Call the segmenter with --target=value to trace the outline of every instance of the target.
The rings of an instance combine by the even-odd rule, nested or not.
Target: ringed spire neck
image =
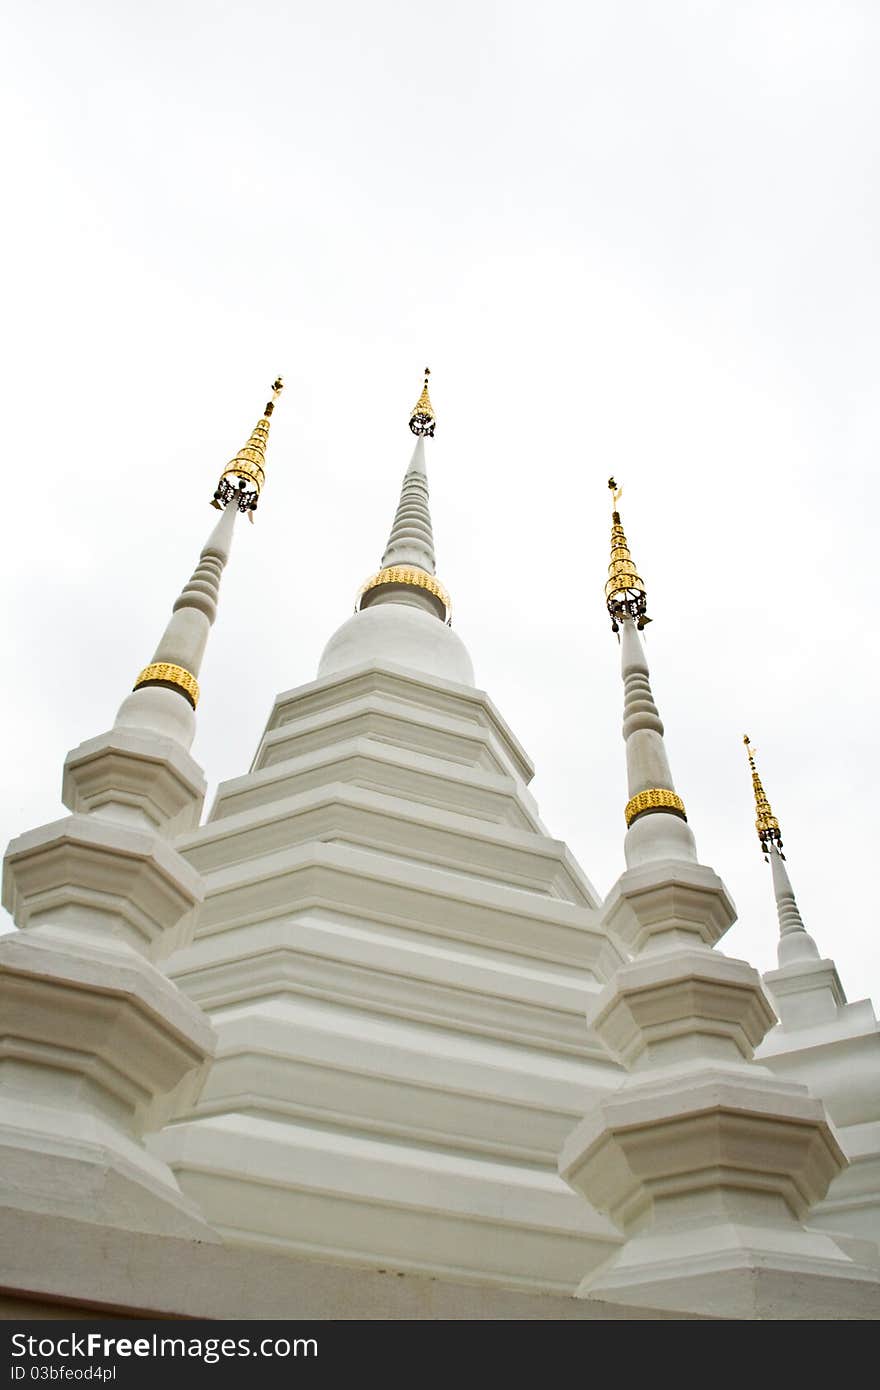
[[[425,439],[434,433],[434,414],[428,393],[426,368],[425,385],[409,423],[411,431],[417,436],[411,459],[404,476],[399,501],[379,571],[370,577],[361,588],[356,603],[356,612],[379,603],[396,602],[422,608],[447,623],[451,623],[451,601],[447,591],[437,578],[425,454]]]
[[[664,739],[664,728],[652,690],[647,660],[636,620],[625,614],[620,619],[620,656],[624,689],[623,732],[625,743],[629,799],[624,810],[627,829],[623,848],[629,868],[664,859],[696,862],[696,850],[684,803],[675,788]]]

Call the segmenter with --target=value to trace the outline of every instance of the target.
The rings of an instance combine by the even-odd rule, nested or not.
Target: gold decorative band
[[[222,477],[232,477],[242,479],[253,484],[259,494],[265,481],[265,473],[262,466],[263,458],[256,450],[246,448],[241,450],[234,460],[223,470]]]
[[[641,792],[630,799],[625,808],[625,817],[628,828],[636,818],[647,811],[668,810],[678,815],[683,819],[687,819],[683,801],[678,795],[669,789],[653,788]]]
[[[142,686],[159,685],[175,689],[185,697],[194,709],[198,703],[200,691],[196,678],[186,669],[172,663],[153,663],[140,672],[133,689],[137,689]]]
[[[407,566],[395,566],[383,569],[369,579],[361,588],[359,598],[372,589],[384,584],[407,584],[425,589],[439,599],[445,607],[448,617],[451,612],[451,600],[443,585],[433,576],[418,568]]]

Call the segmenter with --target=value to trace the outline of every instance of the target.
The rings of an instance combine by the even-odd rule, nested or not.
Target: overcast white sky
[[[624,482],[623,519],[650,598],[649,658],[674,772],[703,858],[724,876],[741,914],[722,949],[773,967],[777,929],[768,871],[759,854],[742,732],[753,736],[805,920],[853,999],[880,992],[875,852],[878,766],[876,600],[878,449],[880,10],[875,3],[485,3],[192,3],[19,3],[7,6],[0,33],[6,208],[2,224],[5,491],[3,839],[57,816],[65,751],[103,730],[151,652],[216,514],[206,506],[222,465],[247,438],[276,372],[285,376],[258,525],[239,529],[203,674],[196,753],[213,783],[246,770],[275,693],[312,679],[321,649],[380,558],[412,440],[405,425],[428,361],[439,425],[429,460],[438,563],[478,677],[537,763],[534,790],[551,833],[566,840],[603,894],[621,871],[625,782],[618,653],[602,604],[609,540],[608,473]]]

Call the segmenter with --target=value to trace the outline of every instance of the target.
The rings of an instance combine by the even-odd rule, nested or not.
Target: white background
[[[380,558],[412,442],[405,425],[428,361],[439,428],[429,456],[438,565],[478,676],[537,763],[534,790],[551,833],[567,840],[602,894],[621,871],[625,782],[618,653],[602,603],[609,541],[608,473],[623,481],[622,515],[654,618],[647,645],[674,773],[704,860],[722,872],[741,913],[723,948],[770,969],[778,935],[767,867],[760,858],[742,732],[752,735],[807,925],[838,966],[850,999],[880,990],[875,848],[878,765],[877,699],[878,207],[880,13],[873,3],[458,3],[78,3],[8,6],[1,36],[4,169],[2,358],[4,542],[3,839],[56,816],[64,752],[105,729],[153,647],[216,515],[207,505],[222,466],[245,440],[279,370],[287,384],[270,439],[269,474],[256,527],[240,526],[204,668],[195,752],[213,782],[246,771],[275,692],[312,679],[321,649]]]

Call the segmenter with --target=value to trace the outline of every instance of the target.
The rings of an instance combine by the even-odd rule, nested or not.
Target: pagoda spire
[[[822,1107],[803,1086],[781,1082],[753,1057],[777,1019],[756,969],[712,949],[736,919],[735,908],[720,877],[696,859],[695,845],[672,781],[639,630],[645,619],[645,588],[630,558],[617,509],[619,490],[611,479],[615,515],[607,606],[620,632],[625,690],[624,733],[630,789],[625,847],[627,866],[605,899],[601,920],[610,938],[630,953],[588,1007],[591,1032],[628,1073],[615,1091],[589,1101],[585,1116],[559,1154],[559,1175],[620,1228],[626,1244],[588,1273],[576,1292],[581,1297],[690,1312],[714,1311],[741,1298],[745,1316],[772,1316],[779,1283],[761,1287],[765,1271],[801,1271],[824,1279],[836,1256],[832,1239],[817,1247],[815,1232],[801,1224],[847,1163]]]
[[[756,806],[756,830],[765,859],[770,863],[780,931],[778,958],[781,967],[797,961],[819,958],[819,950],[804,926],[782,852],[783,844],[779,823],[773,813],[756,767],[755,758],[756,749],[752,746],[748,734],[743,736],[750,767]]]
[[[411,460],[403,480],[400,499],[387,545],[381,561],[383,567],[398,565],[413,565],[433,575],[436,568],[425,457],[425,437],[433,437],[436,422],[428,391],[430,369],[426,367],[424,388],[412,412],[408,427],[416,436],[416,443]]]
[[[659,859],[696,860],[695,842],[687,823],[684,801],[676,793],[664,741],[664,727],[651,689],[649,668],[640,634],[648,619],[646,589],[631,556],[617,506],[622,490],[611,477],[608,484],[612,494],[611,562],[604,595],[614,631],[619,634],[624,692],[623,734],[626,750],[629,799],[624,810],[627,827],[625,850],[628,867]]]
[[[430,370],[426,367],[423,390],[409,418],[409,428],[417,438],[414,450],[403,480],[399,501],[379,571],[366,582],[360,591],[358,606],[361,611],[376,602],[397,601],[423,608],[448,622],[452,605],[445,589],[435,576],[436,566],[425,456],[425,438],[434,436],[436,420],[428,389]]]
[[[200,693],[197,679],[211,627],[216,617],[221,577],[229,556],[235,520],[241,511],[252,519],[265,478],[265,451],[270,419],[283,386],[280,376],[272,385],[272,395],[248,441],[224,469],[211,503],[223,513],[202,550],[198,565],[173,605],[172,615],[148,665],[139,673],[132,691],[119,709],[116,726],[144,728],[175,738],[188,749],[195,732],[194,713]]]

